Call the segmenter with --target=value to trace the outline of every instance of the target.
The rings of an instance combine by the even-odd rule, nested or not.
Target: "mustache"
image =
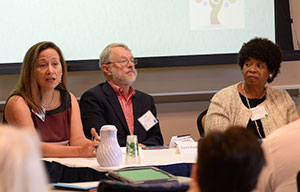
[[[136,70],[134,69],[128,69],[126,72],[126,74],[132,72],[136,74]]]

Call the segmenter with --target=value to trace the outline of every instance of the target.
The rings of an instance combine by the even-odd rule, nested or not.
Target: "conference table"
[[[125,162],[126,148],[122,148],[122,161],[120,165],[115,167],[103,167],[99,166],[96,158],[42,158],[43,161],[47,170],[50,182],[55,183],[62,182],[66,183],[73,182],[77,182],[98,181],[102,179],[107,179],[106,175],[107,171],[120,169],[128,167],[153,166],[159,168],[172,174],[178,176],[190,177],[192,164],[196,162],[196,153],[187,153],[179,154],[177,148],[157,147],[153,147],[149,149],[144,150],[140,149],[140,156],[141,160],[140,164],[126,164]]]

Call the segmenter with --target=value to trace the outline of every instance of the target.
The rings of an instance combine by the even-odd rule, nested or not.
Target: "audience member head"
[[[137,74],[137,70],[136,72],[135,66],[137,63],[137,61],[133,56],[130,49],[125,44],[117,43],[112,43],[105,47],[105,48],[100,55],[99,67],[101,68],[107,80],[111,81],[117,85],[130,85],[135,81]]]
[[[220,132],[213,132],[199,141],[198,150],[197,176],[198,182],[201,192],[217,192],[221,191],[236,192],[247,192],[255,189],[258,177],[261,170],[265,163],[265,160],[262,148],[254,135],[248,130],[242,127],[232,127],[222,133]]]
[[[0,192],[41,192],[48,191],[48,188],[46,174],[44,168],[40,159],[41,157],[39,146],[40,146],[38,139],[32,134],[22,129],[18,129],[7,125],[2,125],[0,128],[0,182]]]
[[[48,49],[52,49],[56,51],[59,57],[59,61],[61,66],[61,70],[59,76],[55,77],[57,79],[53,79],[57,82],[57,86],[64,90],[67,90],[66,83],[67,66],[62,53],[60,49],[52,42],[44,41],[45,42],[40,42],[32,46],[27,52],[25,56],[23,61],[19,80],[17,86],[13,92],[13,95],[17,94],[21,95],[25,100],[31,109],[38,112],[42,111],[41,104],[41,96],[42,98],[41,90],[41,86],[38,81],[39,75],[41,75],[37,72],[38,67],[42,68],[38,64],[38,60],[41,53],[42,52]]]
[[[272,82],[279,72],[280,66],[280,64],[282,60],[282,52],[279,46],[271,41],[265,38],[261,38],[255,37],[257,38],[252,39],[248,42],[243,44],[243,45],[238,54],[238,62],[242,70],[246,61],[250,59],[250,58],[258,60],[266,64],[269,72],[272,72],[272,75],[268,78],[267,82],[270,83]]]

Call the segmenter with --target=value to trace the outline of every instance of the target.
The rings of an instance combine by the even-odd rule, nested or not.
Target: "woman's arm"
[[[72,93],[70,93],[71,97],[72,109],[71,118],[70,143],[71,146],[85,145],[86,143],[90,142],[90,140],[86,138],[83,132],[83,128],[81,119],[80,115],[80,111],[78,103],[75,97]]]
[[[298,118],[299,117],[297,111],[296,105],[287,91],[285,91],[285,95],[287,102],[286,106],[287,108],[287,116],[288,120],[287,118],[288,122],[286,123],[289,123],[294,120]]]
[[[221,97],[220,99],[216,94],[211,101],[205,120],[205,125],[204,129],[205,135],[212,131],[217,130],[222,131],[226,129],[229,125],[230,124],[229,119],[229,117],[224,105],[226,101],[223,101]]]
[[[43,157],[94,157],[96,156],[95,151],[96,150],[93,142],[90,141],[85,144],[81,146],[63,146],[51,143],[43,142],[41,142],[42,151],[43,153]]]
[[[11,124],[15,126],[25,128],[29,130],[35,134],[37,134],[35,129],[34,124],[31,117],[31,113],[30,109],[25,101],[21,96],[16,95],[11,97],[10,97],[5,107],[5,111],[4,113],[6,121],[7,119],[8,124]]]
[[[34,135],[38,136],[32,120],[31,115],[30,109],[24,99],[20,96],[12,96],[8,101],[6,105],[4,114],[6,119],[8,123],[22,128],[30,130]],[[95,157],[94,151],[95,149],[95,142],[92,142],[86,139],[85,143],[79,146],[63,146],[52,143],[41,142],[43,157]]]

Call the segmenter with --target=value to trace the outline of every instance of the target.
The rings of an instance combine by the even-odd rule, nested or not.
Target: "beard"
[[[131,86],[134,82],[135,81],[137,76],[137,72],[136,69],[129,69],[124,73],[119,73],[115,70],[112,68],[111,72],[112,74],[112,81],[118,85],[129,85]],[[135,73],[130,77],[126,76],[127,73]]]

